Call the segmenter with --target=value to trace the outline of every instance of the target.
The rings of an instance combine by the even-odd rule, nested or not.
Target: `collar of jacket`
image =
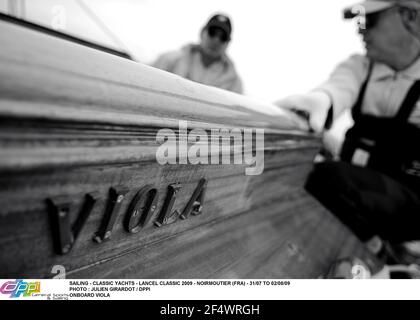
[[[200,47],[200,45],[198,44],[189,44],[185,46],[184,45],[183,49],[186,50],[191,54],[197,52],[201,54]],[[218,61],[222,62],[225,66],[226,68],[230,67],[231,63],[230,59],[229,58],[226,54],[223,54]]]
[[[407,68],[403,70],[397,72],[384,63],[376,63],[372,75],[372,80],[385,80],[389,78],[402,77],[407,78],[413,80],[420,80],[420,56],[416,61]]]

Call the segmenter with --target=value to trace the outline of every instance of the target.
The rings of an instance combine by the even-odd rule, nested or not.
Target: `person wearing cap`
[[[231,20],[226,15],[216,14],[211,17],[201,31],[200,36],[200,42],[197,44],[187,44],[179,50],[174,51],[163,54],[153,63],[154,67],[177,74],[187,79],[238,93],[243,93],[242,82],[231,59],[227,56],[226,51],[231,40],[232,28]]]
[[[420,239],[420,0],[367,0],[343,11],[345,18],[352,18],[359,14],[358,28],[366,49],[366,55],[353,55],[337,66],[327,81],[309,93],[287,97],[276,102],[278,106],[307,115],[311,130],[322,134],[344,110],[350,109],[354,120],[354,126],[347,131],[341,150],[339,161],[325,161],[315,164],[306,184],[306,189],[348,226],[375,253],[380,251],[382,239],[392,244],[392,248],[400,248],[407,241]],[[418,247],[411,252],[417,260],[419,254]]]

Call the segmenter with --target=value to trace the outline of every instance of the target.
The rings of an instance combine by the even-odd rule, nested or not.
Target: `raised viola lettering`
[[[125,221],[125,227],[128,232],[132,233],[136,233],[140,231],[144,226],[146,226],[155,211],[157,206],[158,196],[157,190],[150,185],[144,187],[135,195],[128,208]]]

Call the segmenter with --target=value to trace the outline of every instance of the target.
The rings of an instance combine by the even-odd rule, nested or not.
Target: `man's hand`
[[[318,133],[323,131],[328,111],[331,105],[331,101],[328,95],[321,91],[314,91],[307,94],[301,94],[289,96],[283,99],[276,101],[274,104],[282,108],[287,109],[298,114],[299,116],[304,117],[309,117],[308,121],[311,129]]]

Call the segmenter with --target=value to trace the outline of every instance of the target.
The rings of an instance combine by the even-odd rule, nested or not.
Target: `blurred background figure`
[[[229,17],[222,14],[216,14],[209,19],[207,23],[202,29],[200,35],[200,42],[197,44],[187,44],[180,49],[175,51],[168,52],[160,56],[153,64],[154,67],[174,73],[190,80],[239,93],[243,93],[242,82],[236,71],[235,67],[231,59],[227,56],[226,51],[231,40],[232,29],[232,25]]]

